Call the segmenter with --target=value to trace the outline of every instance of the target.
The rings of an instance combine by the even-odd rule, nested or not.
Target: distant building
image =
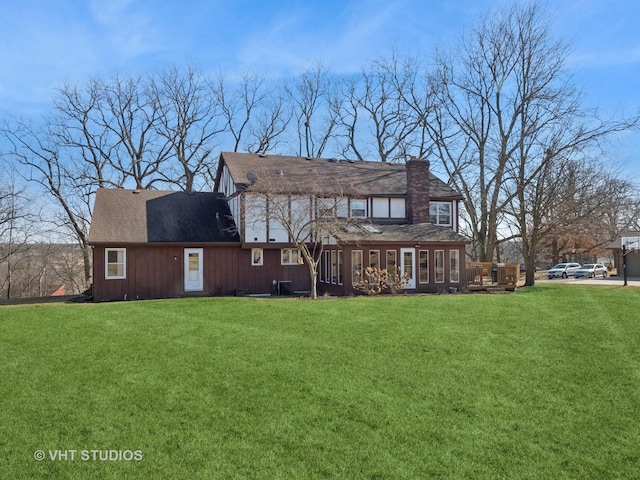
[[[625,246],[627,275],[629,277],[640,277],[640,232],[627,232],[619,237],[607,247],[611,249],[614,259],[614,265],[616,268],[619,276],[623,276],[623,245]]]

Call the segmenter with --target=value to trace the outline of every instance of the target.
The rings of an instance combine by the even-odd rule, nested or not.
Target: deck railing
[[[467,289],[484,289],[488,287],[502,287],[507,290],[511,290],[515,289],[519,278],[520,267],[516,264],[499,264],[496,266],[488,262],[467,262],[466,266],[467,284]]]

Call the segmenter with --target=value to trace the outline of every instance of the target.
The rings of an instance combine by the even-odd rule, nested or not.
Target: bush
[[[394,272],[387,269],[368,267],[362,272],[356,272],[360,280],[353,286],[356,290],[369,295],[376,295],[382,293],[397,294],[405,288],[411,279],[406,274],[402,274],[399,267]]]

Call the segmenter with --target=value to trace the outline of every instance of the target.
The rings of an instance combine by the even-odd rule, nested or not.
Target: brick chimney
[[[429,174],[430,164],[428,160],[419,158],[412,156],[410,160],[406,162],[407,188],[407,218],[412,223],[429,223]]]

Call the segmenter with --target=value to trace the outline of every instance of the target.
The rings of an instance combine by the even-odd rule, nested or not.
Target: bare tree
[[[323,66],[319,64],[304,72],[294,84],[285,87],[296,122],[297,132],[297,156],[321,157],[336,131],[341,103],[337,90],[337,82],[336,77],[332,77]]]
[[[305,180],[304,185],[297,185],[289,180],[286,185],[268,172],[254,172],[257,181],[243,192],[244,210],[252,212],[251,220],[245,216],[244,221],[252,221],[265,227],[268,221],[270,232],[282,232],[286,238],[285,242],[292,245],[300,251],[309,272],[312,299],[317,299],[317,286],[319,267],[325,245],[340,231],[346,226],[346,219],[339,218],[338,205],[340,196],[326,198],[326,192],[319,187],[323,182],[319,178],[316,187],[311,187],[309,182]]]
[[[103,83],[97,80],[91,80],[84,86],[67,84],[57,90],[53,100],[54,111],[44,119],[48,127],[48,134],[63,152],[67,162],[74,165],[68,171],[74,172],[78,182],[84,185],[92,185],[96,188],[101,187],[122,187],[127,175],[115,175],[111,160],[118,145],[118,140],[109,125],[104,122],[103,107]]]
[[[404,161],[414,150],[412,143],[414,133],[425,123],[415,116],[416,111],[407,104],[406,97],[413,86],[414,72],[405,69],[395,54],[389,59],[381,59],[366,67],[359,76],[355,77],[345,83],[343,94],[345,98],[340,111],[340,124],[346,142],[343,148],[344,156],[354,156],[359,160],[376,158],[383,162]],[[375,146],[371,151],[369,145]]]
[[[234,153],[245,147],[250,153],[265,153],[273,149],[278,142],[278,138],[283,134],[289,121],[283,101],[282,95],[274,90],[262,76],[247,74],[241,76],[239,83],[233,83],[220,72],[215,79],[210,82],[210,87],[224,118],[226,132],[231,136]]]
[[[193,192],[198,177],[203,176],[213,177],[214,151],[220,141],[218,137],[225,129],[221,110],[213,97],[204,77],[193,67],[188,66],[183,69],[172,67],[161,72],[151,83],[152,103],[159,109],[155,129],[170,148],[170,157],[176,164],[175,166],[165,165],[157,171],[167,184],[176,184],[181,190]]]
[[[454,187],[463,193],[470,232],[478,243],[480,261],[492,261],[496,247],[507,227],[511,226],[522,241],[523,253],[528,269],[526,283],[533,284],[533,266],[543,233],[542,224],[555,207],[553,203],[567,198],[555,196],[569,165],[576,171],[578,162],[589,157],[605,138],[613,133],[634,127],[637,123],[637,117],[619,120],[599,120],[596,115],[581,108],[581,98],[570,83],[564,70],[567,48],[561,43],[552,40],[547,27],[547,20],[537,4],[516,4],[504,12],[486,17],[461,44],[459,51],[450,57],[438,54],[438,68],[431,80],[437,101],[429,122],[435,155],[449,176]]]
[[[160,105],[151,90],[149,79],[138,76],[123,77],[116,75],[112,79],[101,84],[103,100],[100,104],[100,115],[99,124],[109,131],[115,139],[112,145],[110,161],[114,169],[127,179],[133,182],[135,188],[148,189],[162,180],[160,172],[172,152],[170,142],[164,137],[157,134],[158,124],[161,117]]]
[[[37,217],[30,207],[25,190],[18,188],[13,177],[10,182],[5,185],[0,185],[0,265],[6,265],[6,273],[0,285],[0,291],[4,291],[4,296],[8,299],[19,295],[19,291],[16,287],[15,276],[17,263],[20,257],[28,248],[28,244],[32,236]]]
[[[91,213],[92,195],[96,188],[93,179],[86,180],[84,171],[76,172],[73,163],[65,162],[57,133],[48,127],[35,127],[25,121],[15,121],[9,126],[2,128],[0,132],[7,140],[10,147],[7,155],[24,167],[24,178],[41,188],[41,192],[52,200],[60,208],[50,213],[50,220],[57,228],[69,232],[82,251],[84,266],[84,278],[87,286],[91,281],[91,250],[87,242]]]

